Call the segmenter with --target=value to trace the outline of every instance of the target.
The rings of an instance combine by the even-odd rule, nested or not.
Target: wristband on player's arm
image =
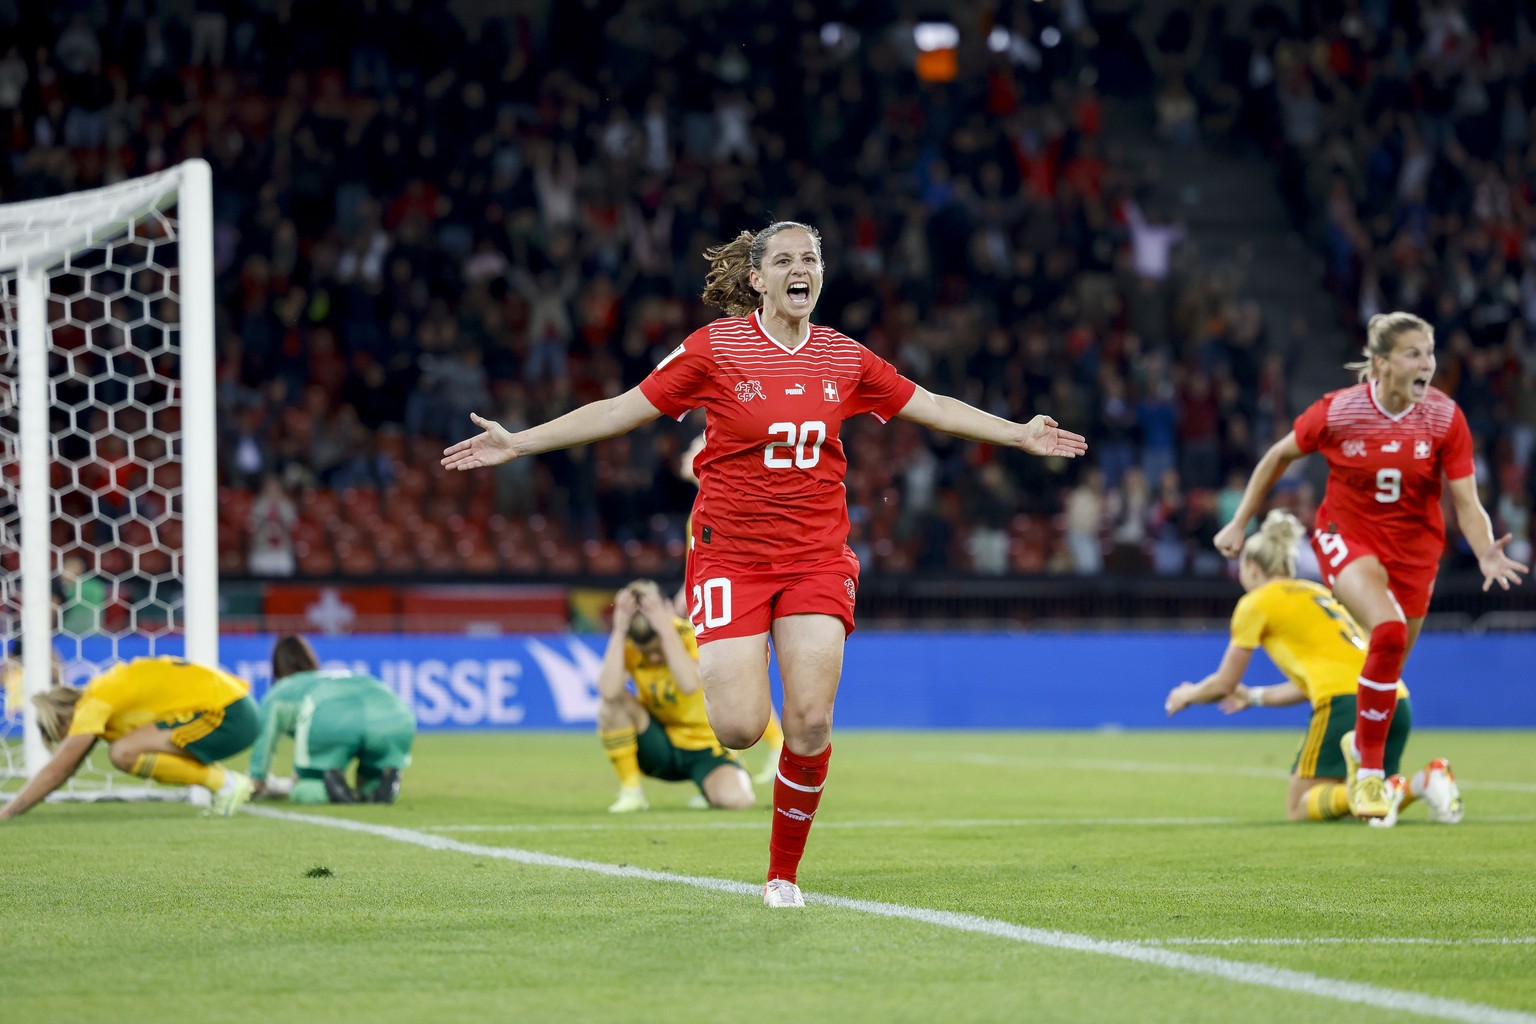
[[[1263,706],[1263,688],[1249,688],[1248,695],[1250,706],[1257,707]]]

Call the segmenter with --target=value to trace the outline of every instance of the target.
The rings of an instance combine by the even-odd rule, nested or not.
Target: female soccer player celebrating
[[[777,653],[784,690],[783,720],[786,740],[775,782],[765,904],[776,907],[803,907],[796,872],[828,772],[833,705],[853,614],[860,565],[846,542],[849,524],[843,481],[848,463],[838,434],[843,420],[865,412],[884,422],[894,415],[961,438],[1021,449],[1036,455],[1074,457],[1086,451],[1086,441],[1042,414],[1023,424],[1001,419],[954,399],[930,394],[853,339],[810,322],[823,282],[821,242],[815,229],[796,222],[778,222],[706,252],[711,267],[702,298],[729,314],[694,332],[635,388],[513,435],[494,422],[471,416],[483,433],[445,449],[443,466],[465,471],[619,435],[665,414],[679,418],[695,407],[706,410],[706,446],[694,464],[701,484],[693,513],[687,576],[708,718],[723,746],[750,748],[764,732],[772,705],[765,652],[770,639]]]
[[[213,813],[229,817],[252,796],[251,779],[216,763],[249,748],[256,737],[258,712],[244,681],[217,668],[190,663],[179,658],[159,657],[122,662],[93,679],[84,689],[58,685],[33,698],[43,739],[55,750],[52,759],[0,811],[0,820],[18,816],[50,794],[75,772],[99,738],[108,740],[110,762],[125,772],[167,784],[200,785],[214,792]]]
[[[1477,495],[1470,430],[1455,400],[1429,384],[1435,370],[1433,331],[1427,322],[1411,314],[1399,312],[1371,317],[1363,362],[1349,364],[1361,377],[1357,385],[1325,395],[1296,419],[1293,431],[1272,446],[1256,466],[1232,519],[1214,538],[1216,548],[1231,559],[1241,552],[1246,524],[1289,463],[1315,450],[1324,453],[1331,473],[1317,515],[1311,543],[1332,592],[1369,633],[1368,655],[1359,679],[1354,747],[1344,753],[1359,770],[1350,776],[1350,810],[1362,817],[1385,817],[1390,809],[1382,763],[1403,664],[1423,624],[1444,544],[1444,523],[1440,508],[1441,476],[1448,477],[1460,528],[1477,557],[1486,590],[1495,583],[1506,589],[1529,570],[1504,553],[1511,536],[1494,539],[1491,523]]]
[[[1365,659],[1365,643],[1349,613],[1319,584],[1294,578],[1296,546],[1307,530],[1291,513],[1271,509],[1259,531],[1247,539],[1240,556],[1239,579],[1246,593],[1233,612],[1230,642],[1217,669],[1197,683],[1185,682],[1169,691],[1164,708],[1170,716],[1190,705],[1218,702],[1230,714],[1251,707],[1286,706],[1309,700],[1313,711],[1309,727],[1296,756],[1286,800],[1287,817],[1293,821],[1334,819],[1349,814],[1346,780],[1348,773],[1341,742],[1355,722],[1357,684]],[[1462,804],[1448,760],[1436,759],[1408,780],[1396,773],[1413,721],[1406,688],[1398,683],[1398,702],[1385,743],[1384,769],[1391,774],[1389,793],[1393,822],[1397,811],[1418,797],[1427,800],[1431,820],[1452,823],[1461,820]],[[1254,651],[1261,646],[1289,681],[1275,686],[1253,687],[1241,683]]]

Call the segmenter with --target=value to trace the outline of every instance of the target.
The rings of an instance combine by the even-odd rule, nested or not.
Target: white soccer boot
[[[764,905],[770,907],[805,907],[804,898],[797,884],[781,879],[771,879],[764,886]]]

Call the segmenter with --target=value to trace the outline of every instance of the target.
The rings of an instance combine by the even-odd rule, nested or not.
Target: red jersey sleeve
[[[655,369],[639,384],[640,391],[662,414],[679,420],[688,412],[702,405],[705,397],[705,384],[711,377],[713,368],[707,327],[695,331],[657,365]]]
[[[1459,405],[1455,407],[1453,417],[1441,447],[1441,461],[1446,477],[1453,480],[1469,476],[1475,472],[1473,443],[1468,424]]]
[[[904,376],[890,363],[860,344],[861,375],[856,391],[845,407],[846,417],[869,412],[883,423],[896,416],[912,397],[918,385]]]
[[[1326,435],[1329,409],[1333,395],[1329,394],[1317,400],[1294,420],[1294,431],[1298,445],[1304,454],[1318,451]]]

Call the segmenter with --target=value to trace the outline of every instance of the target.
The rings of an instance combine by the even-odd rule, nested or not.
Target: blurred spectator
[[[103,613],[107,599],[107,588],[103,581],[88,571],[86,560],[77,553],[64,556],[55,585],[55,597],[58,607],[58,629],[62,632],[77,637],[95,634],[103,628]]]
[[[250,541],[247,567],[252,576],[283,577],[294,575],[296,569],[293,530],[298,520],[295,504],[285,492],[281,480],[275,475],[269,474],[264,478],[261,490],[251,506],[249,524]]]

